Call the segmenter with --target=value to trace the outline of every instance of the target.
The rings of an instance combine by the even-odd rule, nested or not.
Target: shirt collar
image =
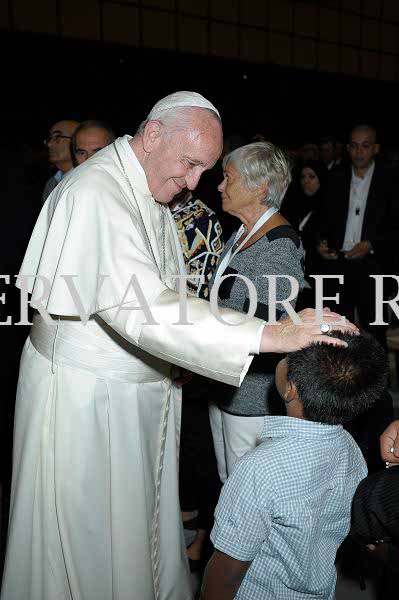
[[[58,183],[62,180],[64,173],[60,170],[59,170],[55,173],[54,178],[57,182]]]
[[[292,436],[306,438],[332,437],[341,434],[343,430],[342,425],[332,425],[285,416],[265,416],[264,425],[260,438],[264,440],[268,438],[280,438]]]
[[[364,177],[362,178],[358,177],[355,173],[353,166],[352,167],[352,180],[353,180],[360,184],[364,184],[371,179],[375,169],[375,162],[374,160],[366,172]]]
[[[123,151],[123,155],[121,157],[125,169],[129,177],[130,181],[134,182],[134,186],[142,195],[152,197],[152,195],[149,189],[145,172],[129,143],[132,138],[129,134],[119,138],[115,142],[116,146]]]

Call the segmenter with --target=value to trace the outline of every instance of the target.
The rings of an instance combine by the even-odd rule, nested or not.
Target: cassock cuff
[[[260,347],[263,330],[266,323],[264,322],[263,321],[261,325],[260,325],[255,337],[253,341],[250,346],[250,355],[255,355],[260,353]]]

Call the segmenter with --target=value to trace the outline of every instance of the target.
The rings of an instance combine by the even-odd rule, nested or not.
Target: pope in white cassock
[[[166,205],[184,186],[194,190],[203,171],[213,166],[222,151],[221,122],[216,108],[198,93],[176,92],[157,103],[134,137],[122,137],[65,177],[43,206],[20,271],[19,286],[32,293],[32,301],[38,310],[22,356],[16,407],[12,493],[8,544],[1,599],[11,600],[189,600],[191,595],[178,503],[178,453],[181,391],[172,383],[172,364],[238,386],[247,371],[252,355],[260,351],[287,352],[323,337],[311,311],[305,312],[302,326],[288,320],[272,326],[254,317],[238,327],[225,325],[212,316],[208,302],[193,297],[187,300],[189,324],[176,324],[179,320],[178,274],[184,272],[173,220]],[[225,309],[223,318],[233,324],[242,320],[242,315]],[[325,313],[325,322],[338,318],[334,313]],[[89,316],[87,323],[80,317],[85,310]]]

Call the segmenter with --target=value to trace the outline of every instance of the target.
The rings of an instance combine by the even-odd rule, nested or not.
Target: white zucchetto
[[[205,108],[215,112],[220,119],[220,115],[215,106],[200,94],[195,92],[185,91],[180,91],[169,95],[158,101],[153,107],[148,115],[147,120],[151,120],[159,118],[164,111],[175,108],[184,107],[188,107]]]

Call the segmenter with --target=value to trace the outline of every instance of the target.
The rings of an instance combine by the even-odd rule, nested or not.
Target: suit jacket
[[[361,239],[370,241],[375,252],[375,257],[381,266],[396,251],[399,220],[398,215],[399,203],[398,186],[389,170],[383,165],[376,161],[374,173],[370,185],[363,222]],[[350,189],[352,170],[351,166],[333,172],[330,176],[321,212],[320,227],[320,239],[327,239],[330,249],[341,250],[344,241],[350,196]]]
[[[47,180],[43,191],[42,198],[42,205],[45,203],[48,197],[59,183],[59,180],[56,179],[55,175],[53,175]]]
[[[392,541],[399,549],[399,466],[381,470],[365,478],[359,485],[354,497],[352,509],[352,531],[365,543],[372,543],[381,539]]]

